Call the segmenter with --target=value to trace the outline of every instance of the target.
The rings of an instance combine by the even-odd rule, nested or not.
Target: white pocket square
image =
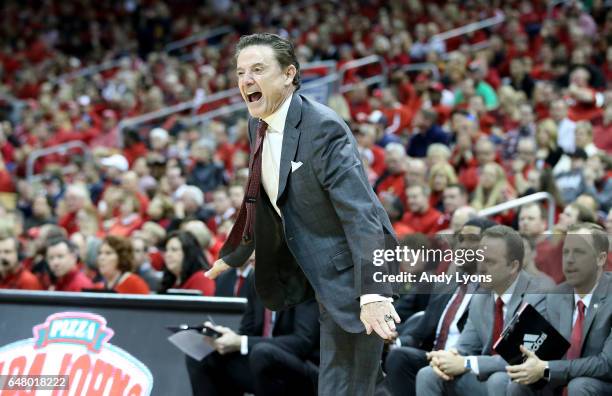
[[[304,164],[301,162],[297,162],[291,161],[291,164],[292,172],[294,172],[302,166]]]

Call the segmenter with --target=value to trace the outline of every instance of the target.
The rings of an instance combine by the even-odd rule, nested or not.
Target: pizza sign
[[[28,395],[43,395],[62,396],[85,395],[142,396],[151,394],[153,379],[150,371],[144,364],[122,349],[108,342],[114,334],[113,330],[107,327],[106,319],[99,315],[83,312],[61,312],[49,316],[44,323],[33,327],[33,338],[17,341],[0,348],[0,375],[9,376],[35,378],[42,376],[67,376],[68,380],[67,388],[40,391],[33,387]]]

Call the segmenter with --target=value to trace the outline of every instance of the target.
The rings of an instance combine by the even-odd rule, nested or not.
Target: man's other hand
[[[211,279],[215,279],[221,274],[231,268],[228,264],[225,263],[222,259],[218,259],[213,265],[212,268],[205,273],[205,276]]]
[[[401,322],[400,318],[391,302],[387,301],[379,301],[365,304],[361,307],[360,319],[364,326],[368,335],[374,331],[382,338],[386,340],[393,338],[396,330],[395,324]],[[384,320],[387,318],[392,320]]]
[[[211,344],[218,353],[222,355],[229,353],[240,351],[241,343],[241,336],[237,334],[229,328],[222,326],[214,326],[214,329],[223,334],[219,337],[211,340]]]

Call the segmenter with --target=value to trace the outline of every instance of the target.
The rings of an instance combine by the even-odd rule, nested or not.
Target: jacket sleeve
[[[597,379],[608,382],[612,381],[612,328],[600,353],[596,355],[572,360],[561,360],[549,361],[550,377],[550,383],[554,386],[564,385],[574,378],[585,377]]]
[[[313,138],[313,168],[320,185],[327,191],[332,204],[341,222],[348,244],[354,267],[357,292],[358,296],[366,294],[380,294],[386,296],[392,296],[394,291],[389,283],[367,282],[374,270],[384,273],[390,273],[387,264],[376,268],[372,264],[374,250],[385,246],[383,226],[380,220],[374,200],[375,196],[372,188],[367,179],[354,141],[351,133],[347,126],[342,124],[340,120],[326,119],[321,123],[319,131]]]

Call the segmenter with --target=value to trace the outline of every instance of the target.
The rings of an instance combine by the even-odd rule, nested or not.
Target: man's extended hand
[[[519,365],[507,366],[506,370],[511,379],[515,382],[520,384],[527,385],[534,383],[543,378],[546,366],[546,362],[539,359],[534,352],[521,345],[520,350],[526,358],[525,362]]]
[[[395,324],[401,322],[400,318],[391,302],[387,301],[378,301],[365,304],[361,307],[360,319],[364,326],[368,335],[375,331],[382,339],[391,339],[394,335],[396,328]],[[389,315],[393,320],[385,320],[385,316]]]
[[[211,279],[215,279],[222,273],[231,268],[228,264],[227,264],[221,259],[219,259],[213,264],[212,268],[205,273],[205,276]]]

